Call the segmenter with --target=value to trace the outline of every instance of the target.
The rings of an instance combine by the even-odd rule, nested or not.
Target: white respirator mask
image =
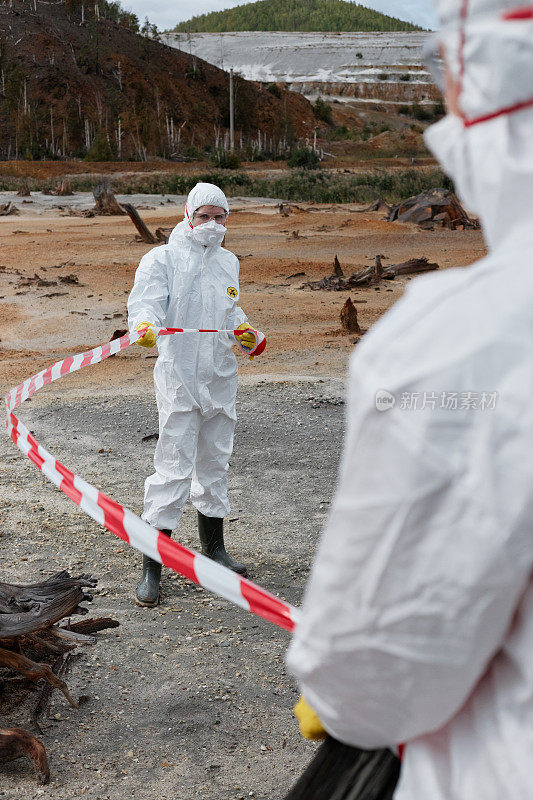
[[[217,223],[213,220],[192,228],[190,235],[197,243],[206,247],[220,245],[225,237],[227,231],[226,227]]]

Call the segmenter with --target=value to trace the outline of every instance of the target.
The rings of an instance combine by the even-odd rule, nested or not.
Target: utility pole
[[[234,87],[233,72],[233,68],[230,68],[229,78],[230,82],[230,152],[233,152],[235,147],[235,129],[234,96]]]

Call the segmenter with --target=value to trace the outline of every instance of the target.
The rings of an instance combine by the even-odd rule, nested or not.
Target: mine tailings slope
[[[192,148],[204,148],[219,141],[229,125],[229,79],[227,73],[195,56],[171,48],[103,18],[86,17],[85,22],[69,16],[65,4],[40,2],[35,12],[29,4],[18,3],[15,9],[0,3],[0,159],[90,156],[90,160],[163,158],[176,157]],[[236,133],[246,143],[260,134],[280,142],[306,134],[312,130],[314,119],[312,107],[304,98],[284,89],[272,95],[259,84],[235,77]]]

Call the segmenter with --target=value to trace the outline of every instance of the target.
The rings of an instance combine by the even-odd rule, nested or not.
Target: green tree
[[[418,27],[393,17],[385,15],[354,2],[343,0],[259,0],[223,11],[199,15],[176,26],[174,31],[197,32],[266,31],[300,31],[304,32],[317,31],[410,31],[421,30]]]

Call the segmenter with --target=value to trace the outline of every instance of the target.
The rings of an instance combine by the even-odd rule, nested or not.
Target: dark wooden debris
[[[0,582],[0,687],[17,678],[35,684],[44,681],[37,704],[31,716],[31,723],[39,730],[38,716],[47,709],[53,689],[58,688],[72,706],[78,708],[78,703],[71,696],[63,678],[73,651],[77,646],[93,644],[95,639],[92,634],[102,629],[119,626],[116,620],[102,618],[71,623],[70,618],[74,615],[86,615],[88,610],[80,604],[93,598],[88,591],[96,586],[97,581],[87,575],[73,577],[65,570],[37,584],[17,585]],[[0,732],[0,763],[23,756],[30,758],[35,765],[39,781],[48,782],[50,773],[43,744],[21,728],[2,728]],[[62,619],[69,620],[65,626],[59,624]],[[12,700],[13,692],[7,695]]]
[[[342,277],[345,275],[344,274],[342,269],[337,255],[335,255],[334,264],[334,270],[333,274],[337,277]]]
[[[430,263],[427,258],[412,259],[395,265],[383,266],[382,261],[384,256],[377,254],[375,264],[358,271],[347,277],[343,273],[337,259],[335,265],[333,274],[318,281],[308,281],[299,288],[305,289],[335,291],[348,291],[353,288],[366,287],[378,284],[383,280],[392,280],[399,275],[415,274],[439,269],[439,265],[435,263]]]
[[[454,193],[442,188],[436,188],[411,197],[390,209],[386,218],[390,221],[397,221],[407,223],[414,223],[426,229],[434,229],[435,225],[455,230],[474,229],[479,229],[479,220],[470,218]]]
[[[0,205],[0,216],[17,215],[20,213],[16,207],[12,202],[8,202]]]
[[[39,783],[44,784],[48,783],[50,776],[50,771],[45,749],[42,743],[37,739],[26,731],[20,728],[14,728],[10,729],[0,728],[0,763],[5,762],[23,757],[30,759],[33,763],[36,770]]]
[[[367,207],[363,209],[356,209],[354,213],[362,213],[369,212],[384,211],[388,214],[391,210],[391,206],[387,202],[381,198],[379,198],[376,200]]]
[[[156,228],[155,234],[157,241],[163,244],[167,244],[171,233],[172,233],[173,228]]]
[[[280,203],[278,207],[279,208],[279,212],[282,216],[287,217],[296,212],[301,212],[306,211],[299,206],[295,204],[287,203]]]

